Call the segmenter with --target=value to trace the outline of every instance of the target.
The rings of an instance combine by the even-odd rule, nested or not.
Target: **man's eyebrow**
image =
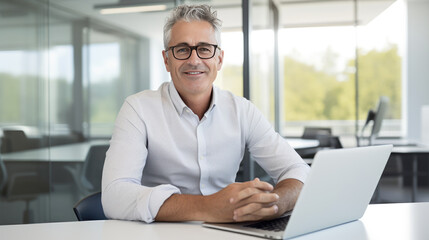
[[[181,45],[191,46],[189,44],[185,42],[182,42],[175,45],[176,46],[183,46]]]
[[[209,45],[212,43],[204,42],[200,42],[196,45]]]
[[[183,45],[188,46],[192,46],[190,45],[189,44],[185,42],[182,42],[175,45],[176,46],[185,46]],[[204,45],[209,45],[212,43],[204,42],[200,42],[195,46]]]

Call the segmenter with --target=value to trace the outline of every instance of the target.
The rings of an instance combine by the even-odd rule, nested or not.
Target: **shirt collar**
[[[212,97],[210,105],[208,109],[207,113],[212,111],[213,109],[216,105],[218,100],[217,101],[218,97],[218,91],[217,86],[216,88],[213,84],[212,91]]]
[[[171,81],[169,85],[169,93],[174,106],[179,115],[182,115],[183,111],[188,108],[189,110],[189,107],[184,103],[176,89],[173,82]],[[217,98],[218,92],[217,94],[218,89],[214,86],[213,85],[212,92],[212,97],[211,102],[209,108],[206,113],[207,113],[211,112],[214,107],[216,106],[217,102]]]
[[[185,108],[187,108],[186,104],[183,101],[177,91],[172,81],[171,81],[169,85],[169,93],[174,106],[179,115],[181,115],[183,112]]]

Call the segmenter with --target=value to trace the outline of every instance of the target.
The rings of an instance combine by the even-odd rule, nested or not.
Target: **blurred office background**
[[[221,46],[225,53],[224,66],[214,84],[250,99],[265,115],[281,135],[287,137],[301,137],[305,127],[328,127],[346,148],[356,146],[369,109],[375,109],[381,96],[389,98],[389,106],[378,138],[406,139],[418,142],[428,138],[422,113],[424,106],[429,104],[429,19],[429,0],[205,0],[135,1],[146,7],[144,12],[115,14],[101,14],[106,7],[124,7],[134,1],[118,0],[0,0],[0,135],[1,139],[0,168],[0,224],[76,220],[71,207],[84,196],[99,189],[99,166],[112,132],[116,115],[127,96],[146,89],[155,89],[169,78],[162,61],[162,29],[169,10],[178,4],[210,4],[218,11],[218,15],[223,21],[222,42]],[[392,195],[383,196],[388,202],[410,201],[407,197]],[[400,183],[392,188],[395,193],[405,186],[401,177]],[[425,191],[429,180],[422,178],[420,191]]]

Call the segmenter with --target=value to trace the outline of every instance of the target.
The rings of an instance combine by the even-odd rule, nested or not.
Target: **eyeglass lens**
[[[196,49],[197,55],[202,59],[208,59],[213,57],[215,53],[215,46],[211,45],[200,45],[193,47],[185,45],[181,46],[174,46],[173,51],[174,57],[180,60],[183,60],[189,58],[193,49]]]

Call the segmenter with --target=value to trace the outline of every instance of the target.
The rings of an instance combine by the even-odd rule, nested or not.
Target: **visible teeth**
[[[188,74],[192,74],[193,75],[202,73],[200,72],[188,72]]]

